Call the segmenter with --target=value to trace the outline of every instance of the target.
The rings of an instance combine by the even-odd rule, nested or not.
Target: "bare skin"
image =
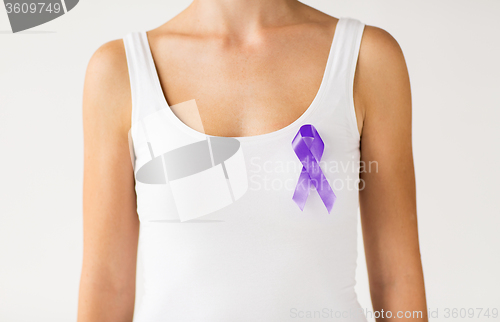
[[[320,86],[329,50],[338,19],[293,0],[195,0],[185,11],[158,28],[147,33],[166,99],[170,106],[196,98],[206,134],[220,136],[251,136],[275,131],[293,122],[308,108]],[[363,161],[378,161],[378,172],[361,173],[366,186],[360,193],[361,216],[373,307],[378,311],[423,311],[423,317],[403,320],[427,321],[424,285],[420,257],[416,216],[415,185],[411,138],[411,97],[409,77],[403,54],[396,40],[383,29],[367,25],[363,36],[355,78],[354,97]],[[85,81],[83,108],[85,161],[84,178],[84,256],[79,295],[78,322],[131,321],[134,307],[136,263],[139,222],[136,210],[133,171],[129,155],[127,133],[130,127],[131,99],[125,51],[121,40],[114,40],[100,47],[90,60]]]

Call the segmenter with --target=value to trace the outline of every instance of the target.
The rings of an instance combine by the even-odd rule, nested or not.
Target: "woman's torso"
[[[300,111],[300,105],[308,100],[299,87],[294,90],[301,99],[294,100],[294,93],[272,93],[267,97],[259,97],[259,87],[249,80],[248,89],[243,81],[236,85],[236,91],[249,91],[249,102],[236,102],[241,108],[273,105],[284,109],[283,99],[289,97],[293,112],[280,111],[284,116],[266,123],[258,131],[265,134],[233,138],[206,135],[187,126],[170,109],[164,93],[175,102],[195,99],[205,89],[196,89],[175,95],[175,80],[165,76],[164,91],[156,70],[169,70],[155,66],[146,32],[130,33],[124,38],[132,90],[132,124],[130,132],[136,181],[137,209],[141,223],[139,255],[142,264],[140,280],[143,284],[143,297],[138,299],[134,321],[292,321],[312,315],[308,320],[322,319],[364,321],[354,290],[357,252],[356,242],[359,166],[359,137],[353,101],[353,80],[364,23],[352,18],[340,18],[325,62],[326,66],[318,91],[305,111]],[[292,198],[303,166],[291,145],[301,125],[313,124],[325,145],[319,165],[337,197],[332,212],[328,212],[317,191],[311,188],[303,211]],[[200,115],[208,133],[217,135],[217,117],[210,118],[219,101],[205,101],[199,100]],[[219,120],[232,120],[241,126],[229,135],[244,135],[255,126],[240,114],[233,118],[220,115]],[[274,83],[280,80],[267,73],[263,77]],[[292,81],[283,81],[283,88],[293,88]],[[232,101],[220,100],[222,111]],[[304,80],[312,89],[316,81]],[[315,71],[301,76],[314,78]],[[298,73],[289,75],[297,83]],[[275,131],[266,131],[271,127],[280,129]]]

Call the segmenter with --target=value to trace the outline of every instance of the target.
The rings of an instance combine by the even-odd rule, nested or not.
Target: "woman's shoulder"
[[[359,53],[356,69],[354,89],[356,105],[361,115],[376,114],[389,109],[397,108],[405,104],[391,104],[393,101],[402,97],[406,98],[410,97],[409,92],[410,91],[408,71],[405,58],[401,47],[393,35],[388,31],[378,26],[365,24],[364,30],[360,44]]]
[[[87,72],[92,74],[89,76],[92,76],[94,72],[101,75],[104,74],[110,74],[112,75],[119,71],[125,72],[127,65],[125,49],[123,39],[116,39],[107,42],[103,44],[96,50],[94,52],[89,61],[87,68]]]
[[[406,71],[407,67],[402,49],[395,37],[388,31],[378,26],[365,24],[364,30],[360,45],[358,61],[358,68],[363,70],[362,75],[379,78],[371,80],[379,82],[386,78],[401,77]]]
[[[88,63],[85,76],[84,95],[84,111],[101,119],[117,120],[124,121],[119,123],[125,128],[130,127],[131,100],[130,87],[126,54],[123,39],[115,39],[102,44],[93,54]]]

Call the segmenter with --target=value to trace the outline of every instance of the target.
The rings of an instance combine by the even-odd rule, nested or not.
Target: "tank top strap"
[[[352,135],[359,140],[359,132],[357,126],[353,95],[354,78],[362,36],[364,31],[365,24],[361,21],[357,19],[349,17],[341,17],[337,24],[336,38],[336,43],[332,53],[333,57],[330,74],[329,88],[330,100],[334,102],[336,106],[342,107],[345,110],[339,111],[335,111],[346,118],[347,126]]]
[[[149,46],[146,32],[142,31],[140,32],[131,32],[123,37],[124,45],[126,53],[130,81],[132,101],[132,128],[146,116],[160,109],[156,84],[155,74],[156,70]]]
[[[132,103],[131,118],[131,126],[128,133],[128,140],[130,153],[133,167],[135,172],[137,164],[137,156],[142,154],[149,155],[153,155],[147,132],[144,127],[143,120],[146,116],[156,112],[162,108],[162,102],[158,97],[155,74],[156,70],[145,31],[127,33],[123,38],[127,61],[131,92]]]

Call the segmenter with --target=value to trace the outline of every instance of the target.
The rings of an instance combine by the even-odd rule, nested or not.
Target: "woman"
[[[359,204],[374,313],[379,322],[386,318],[427,321],[423,276],[418,241],[411,133],[411,99],[409,78],[403,54],[396,40],[386,31],[351,18],[335,18],[294,0],[196,0],[186,10],[153,31],[133,33],[104,45],[92,56],[86,75],[83,106],[85,163],[84,174],[84,257],[80,288],[78,321],[132,321],[160,321],[287,321],[299,318],[366,321],[355,295],[356,239],[357,208]],[[134,311],[139,230],[144,261],[144,295]]]

